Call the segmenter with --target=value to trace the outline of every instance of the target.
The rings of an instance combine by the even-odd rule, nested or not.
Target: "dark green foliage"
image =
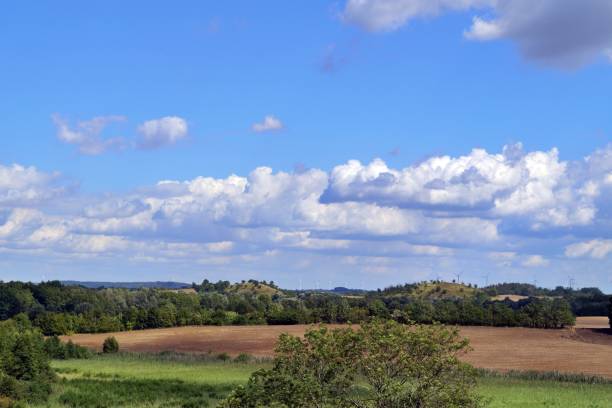
[[[102,350],[103,353],[115,353],[119,352],[119,344],[115,337],[111,336],[111,337],[106,338],[103,343]]]
[[[560,286],[553,289],[540,288],[530,284],[510,283],[504,283],[486,287],[484,290],[489,295],[494,296],[500,294],[512,294],[531,297],[540,297],[563,298],[569,303],[573,313],[577,316],[601,316],[606,315],[609,295],[604,294],[599,288],[585,288],[577,289],[567,288]]]
[[[603,294],[595,289],[574,290],[559,288],[552,291],[519,284],[506,284],[480,289],[466,286],[457,288],[456,293],[450,293],[443,282],[433,282],[431,296],[419,294],[420,285],[410,284],[388,288],[384,290],[355,292],[347,296],[343,292],[287,291],[270,294],[278,288],[271,282],[250,280],[243,285],[249,290],[242,290],[226,281],[213,283],[206,280],[200,285],[194,284],[192,289],[198,291],[190,293],[159,289],[91,289],[74,286],[64,286],[57,282],[46,282],[39,284],[14,282],[0,283],[0,317],[11,317],[25,324],[32,324],[48,336],[76,333],[93,333],[191,325],[243,325],[266,324],[355,323],[366,322],[374,318],[394,319],[399,322],[414,321],[420,323],[440,322],[445,324],[536,327],[555,328],[572,324],[574,320],[570,309],[585,313],[598,312]],[[491,301],[489,294],[510,291],[537,296],[518,302]],[[608,299],[604,297],[604,309],[606,314]],[[264,286],[265,292],[257,292]]]
[[[59,397],[59,402],[67,407],[80,408],[103,408],[126,407],[137,405],[158,406],[178,406],[188,408],[202,408],[211,406],[210,400],[220,395],[224,395],[229,391],[230,385],[221,385],[217,386],[193,383],[176,380],[149,380],[123,379],[83,378],[70,381],[70,389],[62,393]]]
[[[31,402],[41,402],[46,400],[51,391],[51,384],[55,377],[50,367],[43,337],[37,330],[24,327],[24,320],[18,322],[11,320],[0,323],[0,398],[10,401],[27,400]]]
[[[221,361],[227,361],[231,360],[231,357],[226,353],[221,353],[217,355],[217,359]]]
[[[609,300],[608,313],[610,327],[612,330],[612,296]]]
[[[329,330],[325,328],[308,330],[303,339],[286,334],[280,336],[273,368],[269,370],[260,370],[254,373],[246,386],[238,388],[221,406],[246,408],[253,407],[338,407],[349,406],[347,397],[351,392],[356,377],[355,364],[360,354],[360,336],[350,329]]]
[[[49,357],[53,359],[86,359],[92,357],[93,353],[88,349],[82,346],[75,344],[70,340],[66,343],[64,343],[56,336],[52,336],[45,339],[45,350]]]
[[[240,353],[234,360],[234,362],[239,363],[248,363],[252,361],[253,359],[254,358],[250,355],[245,353]]]
[[[612,384],[612,379],[603,377],[577,373],[570,373],[554,371],[531,371],[511,370],[502,372],[500,371],[479,368],[477,371],[480,376],[486,378],[492,378],[515,379],[531,381],[549,381],[579,384]]]
[[[469,366],[459,361],[458,356],[467,350],[467,341],[460,338],[457,330],[435,325],[431,326],[408,326],[389,321],[376,320],[356,330],[348,329],[330,330],[324,327],[308,330],[303,339],[285,334],[279,338],[273,369],[256,371],[245,386],[237,388],[221,405],[226,408],[291,407],[365,407],[411,408],[480,407],[482,402],[475,392],[477,372]]]

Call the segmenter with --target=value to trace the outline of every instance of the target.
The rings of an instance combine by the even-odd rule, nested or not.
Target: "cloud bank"
[[[128,194],[95,196],[79,194],[62,184],[57,175],[18,165],[0,166],[0,252],[44,259],[115,259],[119,262],[185,262],[204,265],[225,265],[239,260],[253,265],[283,256],[285,264],[322,256],[340,259],[345,266],[358,259],[357,268],[381,272],[394,270],[393,263],[397,261],[417,263],[428,259],[450,272],[456,259],[467,259],[478,269],[490,267],[545,270],[578,259],[608,260],[612,251],[609,207],[612,195],[612,145],[596,151],[581,161],[562,161],[557,150],[525,152],[520,145],[511,145],[496,154],[477,149],[458,157],[438,156],[401,169],[390,168],[381,158],[365,164],[353,160],[336,166],[329,172],[315,168],[294,173],[276,172],[267,167],[256,168],[246,176],[231,175],[226,178],[198,177],[187,181],[165,180]]]

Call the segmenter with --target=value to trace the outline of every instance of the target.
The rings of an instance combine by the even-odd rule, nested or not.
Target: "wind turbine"
[[[457,278],[456,284],[457,282],[459,285],[461,277],[463,273],[461,272],[457,272],[456,274],[455,272],[455,275]]]

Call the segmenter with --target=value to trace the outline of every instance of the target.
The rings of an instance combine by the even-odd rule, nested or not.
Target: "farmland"
[[[197,407],[216,406],[218,401],[237,385],[246,382],[251,372],[266,365],[263,363],[241,363],[216,361],[212,358],[174,361],[157,356],[135,355],[119,355],[115,356],[100,356],[90,360],[54,361],[53,365],[63,380],[56,384],[50,402],[45,407],[60,407],[101,408],[121,406],[140,407]],[[612,385],[501,378],[485,378],[480,378],[478,390],[489,401],[492,408],[515,406],[547,407],[604,408],[612,405]]]
[[[604,318],[579,318],[577,329],[553,330],[519,328],[461,327],[461,333],[470,340],[473,351],[464,358],[477,367],[498,370],[528,370],[569,372],[603,376],[612,379],[612,337],[605,333],[592,332],[593,329],[581,327],[603,327]],[[272,357],[275,343],[280,333],[285,332],[300,336],[309,325],[292,325],[290,326],[199,326],[114,333],[123,350],[134,352],[149,352],[172,351],[188,353],[227,353],[235,356],[243,352],[260,357]],[[64,338],[94,349],[99,349],[104,339],[109,334],[80,334]]]

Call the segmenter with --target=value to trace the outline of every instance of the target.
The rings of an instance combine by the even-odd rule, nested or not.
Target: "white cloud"
[[[34,167],[26,167],[15,164],[11,166],[5,166],[0,164],[0,208],[3,206],[24,206],[36,204],[41,202],[61,195],[67,192],[68,188],[65,186],[57,185],[56,182],[59,178],[59,174],[55,173],[50,174],[41,172]]]
[[[272,115],[267,115],[262,122],[254,123],[251,127],[253,131],[258,133],[283,130],[284,126],[283,123],[276,117]]]
[[[58,182],[60,176],[17,165],[0,167],[0,252],[20,253],[53,258],[156,260],[225,266],[241,262],[263,265],[276,257],[328,256],[426,260],[452,264],[460,260],[474,259],[474,268],[547,267],[550,260],[564,250],[567,256],[603,259],[612,251],[612,244],[606,240],[612,220],[609,209],[612,192],[608,179],[612,170],[612,146],[597,150],[582,161],[562,161],[557,150],[525,152],[517,144],[495,154],[478,149],[459,157],[439,156],[402,169],[393,169],[380,159],[367,164],[352,160],[327,172],[319,169],[290,173],[259,166],[246,176],[231,175],[225,178],[199,177],[184,181],[163,181],[127,194],[94,196],[77,195],[66,201],[58,199],[67,189]],[[539,247],[539,256],[530,252]]]
[[[604,0],[540,0],[536,2],[530,0],[348,0],[343,13],[344,20],[370,31],[387,31],[396,30],[414,19],[435,16],[445,12],[466,11],[484,13],[488,17],[474,16],[472,25],[464,34],[467,39],[485,41],[507,38],[515,42],[524,56],[532,60],[563,67],[576,67],[591,62],[598,57],[608,55],[612,45],[612,3]]]
[[[116,115],[95,117],[89,120],[77,122],[76,127],[70,127],[69,123],[59,115],[53,115],[52,119],[56,126],[58,139],[67,144],[73,144],[77,146],[80,153],[87,155],[98,155],[110,150],[116,150],[125,148],[127,144],[126,140],[121,137],[106,138],[102,137],[102,133],[107,126],[112,123],[121,122],[126,121],[125,117]]]
[[[175,116],[167,116],[162,118],[147,121],[143,123],[138,127],[138,131],[141,137],[138,143],[139,147],[143,149],[152,149],[164,146],[175,144],[186,137],[188,133],[188,125],[185,119]]]
[[[398,29],[412,19],[422,17],[434,16],[444,11],[457,10],[462,10],[492,4],[496,0],[348,0],[343,15],[344,20],[350,23],[356,24],[370,31],[388,31]]]
[[[595,154],[597,160],[588,158],[578,163],[560,162],[558,151],[524,153],[520,145],[506,146],[502,154],[490,154],[481,149],[474,149],[469,155],[452,158],[448,156],[433,157],[417,165],[398,170],[389,168],[382,160],[376,159],[366,166],[354,160],[334,168],[331,173],[329,189],[325,192],[327,200],[333,202],[352,201],[376,203],[382,205],[412,208],[426,208],[503,219],[517,217],[528,223],[533,230],[540,230],[544,228],[591,224],[597,215],[596,201],[599,195],[599,190],[607,175],[600,169],[593,167],[594,161],[606,162],[609,147]],[[582,174],[575,169],[580,167]]]
[[[473,23],[469,31],[464,31],[464,36],[469,39],[473,40],[488,41],[498,39],[502,37],[504,32],[503,28],[500,26],[499,22],[493,21],[486,21],[479,17],[473,17]]]
[[[608,254],[612,253],[612,240],[602,240],[597,239],[589,241],[572,244],[566,247],[565,255],[571,258],[582,257],[589,257],[597,259],[602,259],[608,256]]]
[[[522,262],[522,266],[529,267],[543,267],[548,266],[550,262],[542,256],[540,255],[532,255],[528,257]]]

